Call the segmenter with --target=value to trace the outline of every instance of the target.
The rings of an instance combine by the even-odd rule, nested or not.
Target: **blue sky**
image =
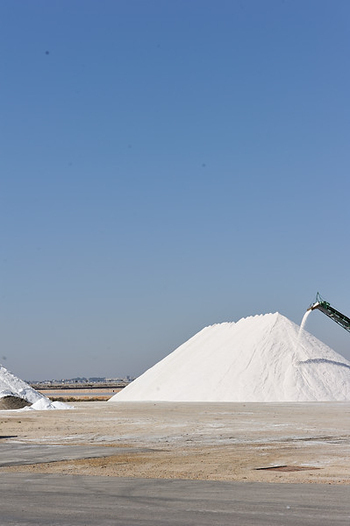
[[[298,324],[317,292],[350,317],[349,244],[346,236],[349,219],[350,106],[349,95],[350,5],[348,1],[208,0],[18,1],[3,0],[0,5],[1,105],[0,185],[1,256],[0,291],[1,363],[24,379],[138,375],[208,324],[278,311]],[[350,360],[350,335],[318,311],[308,319],[307,329]]]

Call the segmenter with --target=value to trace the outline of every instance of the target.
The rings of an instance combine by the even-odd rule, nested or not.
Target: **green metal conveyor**
[[[316,298],[316,302],[311,305],[308,310],[314,310],[318,309],[325,314],[342,327],[350,333],[350,319],[346,316],[338,311],[322,298],[318,292]]]

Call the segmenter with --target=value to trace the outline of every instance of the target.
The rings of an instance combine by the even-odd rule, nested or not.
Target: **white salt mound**
[[[11,373],[4,367],[0,365],[0,400],[8,398],[8,397],[19,398],[31,404],[29,408],[42,410],[45,409],[67,409],[69,406],[65,404],[59,404],[52,402],[46,397],[34,389],[28,384]]]
[[[350,401],[350,362],[306,331],[299,332],[299,326],[280,314],[274,313],[243,318],[236,323],[222,323],[206,327],[110,399],[110,401],[203,401],[260,402],[315,401]]]

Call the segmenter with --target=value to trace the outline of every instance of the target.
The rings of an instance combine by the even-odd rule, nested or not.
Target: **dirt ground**
[[[62,389],[64,388],[56,389],[40,389],[39,392],[54,401],[70,402],[77,401],[107,401],[122,389],[116,387],[111,389],[103,388],[93,388]]]
[[[128,477],[225,480],[274,482],[350,484],[350,403],[159,403],[75,402],[70,410],[38,411],[27,410],[11,411],[0,411],[0,437],[3,441],[36,444],[47,444],[94,445],[105,449],[105,457],[99,458],[54,462],[0,468],[0,472],[19,471],[46,473],[58,473]],[[130,453],[117,455],[108,453],[109,446],[134,448]]]

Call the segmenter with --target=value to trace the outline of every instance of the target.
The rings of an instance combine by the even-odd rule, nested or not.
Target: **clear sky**
[[[348,0],[101,0],[1,0],[0,9],[1,98],[0,183],[1,280],[0,285],[1,363],[25,380],[82,376],[110,376],[139,375],[205,326],[251,315],[278,311],[298,324],[318,291],[339,310],[350,316],[349,248],[350,80],[350,4]],[[318,311],[309,316],[307,329],[350,360],[350,335]]]

